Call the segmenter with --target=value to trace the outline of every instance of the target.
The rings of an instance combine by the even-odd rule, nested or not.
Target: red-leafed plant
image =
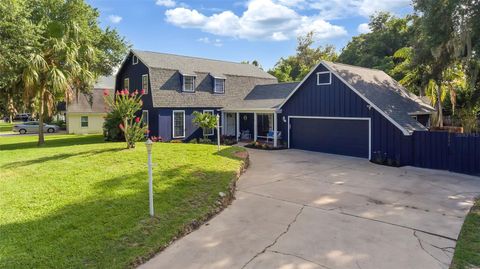
[[[123,133],[128,148],[134,148],[136,142],[143,140],[148,132],[148,128],[141,117],[137,117],[135,114],[142,108],[142,102],[141,98],[144,94],[144,90],[140,91],[136,90],[130,94],[128,90],[122,90],[116,92],[114,96],[111,96],[108,91],[104,91],[104,97],[109,109],[107,118],[113,118],[121,120],[118,127]]]

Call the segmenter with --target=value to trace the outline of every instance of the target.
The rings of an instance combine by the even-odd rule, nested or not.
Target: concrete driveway
[[[295,269],[324,268],[334,269],[347,268],[374,269],[415,268],[424,269],[449,267],[457,238],[466,214],[473,203],[473,198],[480,194],[480,178],[439,171],[411,168],[393,168],[371,164],[367,160],[298,150],[268,151],[250,150],[251,166],[238,182],[237,198],[229,207],[198,230],[181,239],[146,263],[140,268],[276,268]]]

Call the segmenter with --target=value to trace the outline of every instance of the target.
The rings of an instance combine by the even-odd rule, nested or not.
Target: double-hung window
[[[148,74],[144,74],[143,76],[142,74],[142,88],[145,92],[145,94],[148,94],[149,89],[148,88]]]
[[[174,110],[173,113],[172,125],[173,133],[173,138],[184,138],[185,136],[185,111],[181,110]]]
[[[225,79],[215,78],[214,81],[214,93],[225,93]]]
[[[88,116],[81,116],[81,127],[88,127]]]
[[[184,77],[183,75],[183,91],[186,92],[195,92],[195,77],[193,76],[189,76],[185,75]]]
[[[203,132],[204,136],[209,136],[214,135],[214,129],[212,128],[207,128],[203,129]],[[212,110],[204,110],[203,113],[205,114],[209,114],[214,115],[214,111]]]
[[[124,85],[123,86],[125,87],[122,87],[128,91],[129,91],[129,78],[125,78],[124,81]]]

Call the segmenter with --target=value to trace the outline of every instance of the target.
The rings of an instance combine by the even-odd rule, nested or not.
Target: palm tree
[[[52,28],[53,32],[45,40],[41,49],[30,54],[28,63],[23,72],[24,96],[24,100],[28,103],[33,101],[36,102],[39,121],[39,128],[38,145],[44,144],[44,139],[43,124],[45,116],[51,115],[57,102],[61,100],[71,101],[73,97],[81,92],[88,93],[95,80],[95,75],[90,70],[88,61],[94,57],[94,50],[87,46],[79,44],[75,24],[70,27],[58,28]]]

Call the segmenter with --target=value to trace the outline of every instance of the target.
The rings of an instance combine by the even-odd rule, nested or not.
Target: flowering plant
[[[142,118],[135,115],[142,107],[142,102],[141,97],[145,94],[144,90],[139,91],[137,90],[131,93],[125,89],[116,92],[114,96],[111,96],[107,90],[104,91],[104,98],[110,110],[106,118],[117,118],[121,120],[117,127],[122,131],[128,148],[134,148],[136,142],[141,141],[148,133],[147,127]]]

